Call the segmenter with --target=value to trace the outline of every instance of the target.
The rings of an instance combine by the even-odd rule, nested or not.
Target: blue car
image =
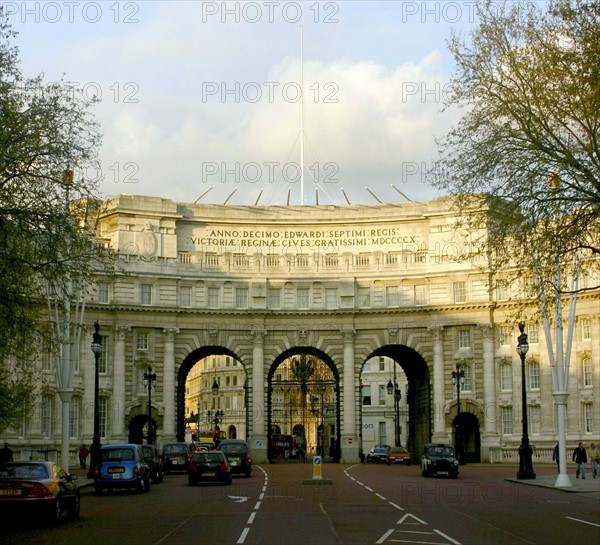
[[[141,444],[117,444],[101,447],[100,459],[95,468],[94,485],[97,493],[101,493],[105,489],[111,491],[115,489],[133,489],[143,492],[149,491],[151,478],[149,465],[145,460]]]

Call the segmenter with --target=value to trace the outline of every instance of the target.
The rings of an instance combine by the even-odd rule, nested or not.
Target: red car
[[[411,465],[411,456],[408,450],[401,446],[396,447],[392,447],[388,453],[387,460],[387,465],[396,464],[400,464]]]

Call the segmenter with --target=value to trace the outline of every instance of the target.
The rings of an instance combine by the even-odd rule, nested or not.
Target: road
[[[517,469],[503,466],[476,465],[464,466],[458,480],[421,477],[419,467],[390,467],[383,465],[323,465],[323,477],[332,481],[330,485],[307,485],[302,482],[312,477],[312,466],[307,465],[268,465],[255,467],[251,478],[235,477],[232,486],[212,485],[188,486],[185,475],[170,475],[147,494],[123,491],[97,496],[91,487],[83,488],[81,518],[76,521],[65,520],[53,527],[1,523],[0,544],[27,545],[182,545],[202,543],[264,545],[366,545],[370,544],[477,545],[570,545],[574,543],[596,543],[600,530],[600,480],[597,494],[576,494],[506,481]]]

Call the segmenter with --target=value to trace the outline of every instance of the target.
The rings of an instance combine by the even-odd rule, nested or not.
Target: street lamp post
[[[460,425],[461,416],[460,395],[460,390],[461,386],[464,382],[464,371],[458,363],[455,371],[452,371],[452,376],[451,380],[452,384],[456,386],[457,392],[457,406],[456,429],[456,447],[459,463],[465,464],[462,441],[462,429]]]
[[[148,426],[147,443],[152,445],[152,392],[152,388],[156,388],[156,382],[157,378],[156,373],[152,373],[152,368],[148,367],[146,372],[144,372],[143,378],[143,382],[144,386],[148,388]]]
[[[394,363],[394,380],[392,384],[391,378],[386,386],[387,393],[394,396],[394,409],[395,407],[394,416],[395,440],[395,446],[401,446],[400,431],[400,419],[399,408],[401,396],[401,391],[397,382],[396,377],[396,363]]]
[[[94,324],[94,331],[91,345],[91,349],[94,355],[95,361],[95,375],[94,398],[94,427],[92,444],[90,448],[90,467],[88,473],[88,478],[94,478],[95,468],[98,462],[101,449],[99,427],[99,362],[102,351],[102,340],[99,331],[100,326],[97,320]]]
[[[516,349],[521,359],[521,378],[522,400],[522,440],[519,449],[519,469],[517,473],[517,478],[522,480],[527,479],[535,479],[536,477],[533,467],[532,458],[532,449],[529,442],[528,431],[527,401],[526,394],[525,365],[525,358],[529,348],[527,334],[524,332],[525,324],[520,322],[519,326],[520,334],[518,338],[518,344]]]
[[[218,409],[213,412],[210,410],[207,411],[207,417],[209,421],[214,422],[214,435],[216,446],[218,446],[219,429],[219,424],[223,419],[225,415],[222,410]]]

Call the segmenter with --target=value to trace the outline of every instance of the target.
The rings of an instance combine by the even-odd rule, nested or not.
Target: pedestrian
[[[80,449],[79,452],[79,456],[80,468],[84,469],[86,468],[86,464],[87,458],[89,454],[89,451],[85,444],[83,444]]]
[[[596,445],[593,443],[591,443],[589,451],[589,457],[591,464],[593,478],[595,479],[598,473],[598,464],[600,461],[600,459]]]
[[[555,462],[556,461],[558,473],[560,473],[559,456],[559,444],[557,443],[554,448],[552,454],[552,458]]]
[[[579,442],[578,446],[573,452],[572,459],[576,464],[576,478],[579,478],[580,472],[583,480],[585,478],[585,464],[587,461],[587,454],[582,442]]]
[[[10,462],[14,461],[13,457],[13,453],[12,449],[9,448],[9,446],[8,442],[5,442],[3,448],[0,449],[0,463]]]

